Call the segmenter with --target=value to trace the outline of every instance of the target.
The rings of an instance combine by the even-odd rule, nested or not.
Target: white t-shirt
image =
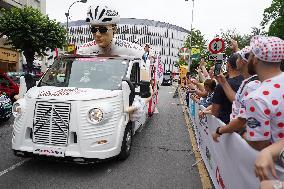
[[[95,40],[88,42],[82,45],[78,50],[78,54],[102,54],[121,55],[133,56],[136,58],[142,58],[144,51],[140,45],[133,43],[127,41],[114,38],[113,39],[109,48],[107,49],[106,50],[100,47],[96,44]],[[106,52],[102,51],[105,50]]]
[[[240,117],[246,119],[246,114],[244,102],[244,98],[248,96],[251,92],[255,91],[261,84],[262,83],[258,80],[252,80],[257,76],[255,75],[244,80],[238,90],[235,96],[235,99],[232,104],[232,112],[230,116],[230,120]]]
[[[281,74],[272,78],[263,81],[259,88],[249,94],[247,98],[245,98],[245,102],[247,121],[247,139],[250,141],[262,141],[269,140],[274,143],[278,141],[284,137],[284,73]]]

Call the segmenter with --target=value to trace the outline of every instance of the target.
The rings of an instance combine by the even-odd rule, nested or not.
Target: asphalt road
[[[159,92],[158,114],[154,114],[152,118],[148,121],[143,130],[135,135],[132,152],[130,156],[127,160],[122,162],[113,160],[92,165],[81,165],[70,163],[48,161],[44,161],[33,159],[24,159],[14,156],[11,150],[11,140],[13,119],[0,124],[0,189],[69,189],[78,188],[83,189],[87,188],[98,189],[162,189],[202,189],[198,168],[190,166],[195,162],[194,156],[190,154],[191,150],[191,146],[181,107],[179,104],[179,98],[172,98],[174,88],[167,86],[161,86]]]

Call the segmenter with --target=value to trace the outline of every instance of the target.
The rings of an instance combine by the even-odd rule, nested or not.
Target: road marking
[[[202,160],[202,158],[197,146],[197,141],[196,141],[194,132],[192,126],[191,128],[191,123],[188,115],[187,108],[186,106],[182,106],[185,119],[186,125],[187,126],[190,139],[192,146],[192,150],[194,153],[196,159],[197,165],[197,166],[201,180],[202,186],[203,189],[211,189],[213,188],[211,184],[210,178],[207,171],[204,163]],[[179,96],[180,102],[182,105],[184,101],[183,100],[181,97],[181,90],[179,90]]]
[[[25,162],[31,160],[29,159],[24,159],[24,160],[13,165],[5,170],[0,172],[0,177],[9,172],[10,171],[14,170],[15,169],[25,163]]]

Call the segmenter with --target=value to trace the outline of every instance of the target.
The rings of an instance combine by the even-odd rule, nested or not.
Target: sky
[[[198,29],[205,35],[205,39],[210,40],[218,33],[219,35],[221,30],[225,31],[228,29],[234,29],[241,34],[249,34],[252,27],[259,27],[262,19],[264,9],[270,6],[272,0],[194,0],[194,13],[192,27]],[[164,22],[179,26],[189,30],[191,29],[192,11],[193,5],[192,0],[184,1],[186,0],[88,0],[87,3],[77,3],[72,6],[70,10],[70,21],[85,20],[87,9],[89,6],[97,3],[109,5],[117,10],[120,14],[121,18],[137,18],[146,19]],[[65,12],[67,12],[69,7],[75,0],[46,0],[46,13],[49,15],[50,19],[55,19],[60,22],[66,22]]]

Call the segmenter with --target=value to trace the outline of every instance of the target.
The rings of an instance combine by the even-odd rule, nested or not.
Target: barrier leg
[[[176,87],[176,89],[174,93],[173,98],[177,98],[178,96],[178,87]]]
[[[197,148],[196,150],[192,150],[189,154],[189,155],[193,155],[195,152],[199,152],[199,150]]]
[[[200,159],[193,164],[192,165],[191,167],[193,167],[197,165],[199,163],[203,161],[201,157]]]

